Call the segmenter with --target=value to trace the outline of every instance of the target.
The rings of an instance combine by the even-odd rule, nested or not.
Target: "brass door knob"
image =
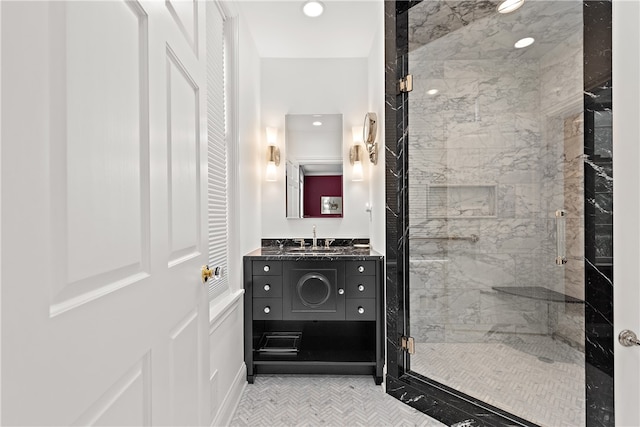
[[[211,269],[209,269],[208,265],[203,265],[201,268],[201,275],[202,283],[206,283],[209,279],[209,278],[213,277],[214,271]]]

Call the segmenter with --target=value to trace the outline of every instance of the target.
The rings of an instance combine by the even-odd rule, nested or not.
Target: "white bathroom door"
[[[185,0],[135,1],[1,2],[2,25],[2,425],[209,425],[208,294],[200,279],[200,266],[205,263],[206,180],[205,59],[200,33],[205,29],[203,4]]]
[[[637,25],[640,20],[640,2],[636,0],[613,0],[613,106],[614,207],[614,333],[616,342],[614,346],[615,398],[615,421],[617,426],[640,426],[640,346],[624,347],[618,341],[618,334],[627,328],[640,336],[640,119],[640,30]]]

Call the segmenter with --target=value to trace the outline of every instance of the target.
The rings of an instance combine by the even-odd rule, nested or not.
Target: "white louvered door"
[[[204,32],[205,4],[187,0],[32,2],[1,2],[2,11],[2,425],[203,425],[209,422],[208,315],[207,287],[200,280],[200,266],[207,263],[207,204],[206,63]]]

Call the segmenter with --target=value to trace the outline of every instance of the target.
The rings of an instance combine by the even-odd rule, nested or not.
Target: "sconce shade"
[[[353,126],[352,129],[352,133],[353,143],[356,144],[363,142],[362,138],[363,136],[363,127],[361,126]]]
[[[278,129],[273,127],[267,127],[266,129],[266,133],[267,143],[270,145],[274,145],[277,141]]]
[[[360,161],[355,161],[353,165],[353,172],[352,181],[363,181],[363,171],[362,162]]]
[[[276,175],[277,169],[276,171],[276,166],[275,162],[268,162],[267,165],[265,178],[267,182],[268,181],[273,182],[277,180]]]

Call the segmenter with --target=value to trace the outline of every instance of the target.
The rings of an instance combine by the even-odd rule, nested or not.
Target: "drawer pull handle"
[[[359,265],[357,270],[361,273],[363,273],[365,271],[365,267],[361,265]]]
[[[268,290],[269,292],[271,288],[269,284],[265,284],[264,286],[264,290],[268,292]]]
[[[365,310],[363,307],[359,306],[358,309],[358,313],[360,314],[364,314]]]
[[[361,284],[359,286],[358,284],[358,289],[361,293],[362,292],[365,290],[365,286]]]
[[[264,307],[264,313],[268,314],[271,311],[269,306],[265,306],[267,307]]]
[[[263,268],[263,269],[265,272],[269,272],[270,271],[270,267],[269,265],[265,265]]]
[[[341,295],[345,294],[344,293],[344,289],[340,288],[338,290],[338,294]]]

